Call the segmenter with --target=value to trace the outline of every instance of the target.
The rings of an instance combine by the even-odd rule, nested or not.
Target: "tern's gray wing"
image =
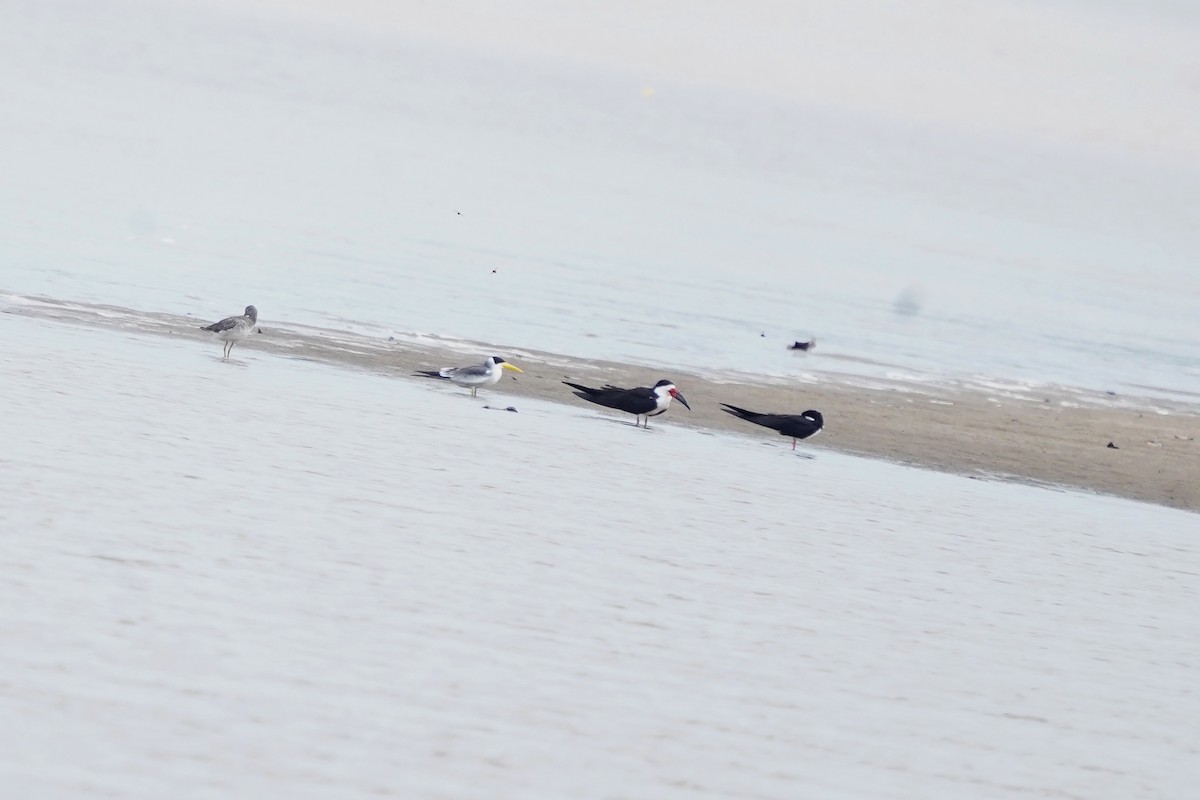
[[[491,371],[487,365],[471,365],[443,370],[442,374],[446,377],[454,379],[480,379],[490,377]]]
[[[499,369],[490,369],[488,364],[450,368],[446,368],[440,371],[441,376],[461,386],[473,388],[491,385],[497,382],[499,375]]]
[[[211,325],[203,327],[202,330],[217,332],[223,332],[237,327],[245,322],[245,316],[235,316],[223,319]]]

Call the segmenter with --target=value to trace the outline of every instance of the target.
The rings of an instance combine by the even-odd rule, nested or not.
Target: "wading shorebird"
[[[823,427],[823,415],[817,410],[808,410],[798,415],[772,414],[759,413],[722,403],[722,410],[747,421],[776,430],[782,435],[792,437],[792,449],[795,450],[797,440],[808,438],[820,432]]]
[[[500,379],[505,368],[516,372],[524,371],[498,357],[493,356],[485,360],[482,364],[458,367],[449,367],[438,370],[422,370],[415,373],[423,376],[448,380],[458,385],[471,390],[471,396],[475,398],[478,387],[495,385]]]
[[[635,427],[640,425],[642,416],[646,417],[645,425],[648,429],[648,418],[664,413],[670,406],[673,399],[677,400],[690,410],[690,405],[670,380],[660,380],[652,387],[639,387],[627,389],[608,385],[601,388],[592,388],[564,381],[563,383],[577,390],[573,394],[592,403],[637,415]]]
[[[252,304],[246,307],[243,315],[229,317],[207,326],[203,326],[201,330],[214,332],[218,338],[225,342],[222,360],[228,360],[234,345],[249,336],[257,322],[257,309]]]

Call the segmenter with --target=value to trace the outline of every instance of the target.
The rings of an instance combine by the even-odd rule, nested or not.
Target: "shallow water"
[[[559,42],[510,58],[377,29],[301,22],[279,12],[219,10],[207,3],[11,2],[0,36],[0,70],[11,120],[0,132],[0,163],[8,184],[0,212],[9,223],[0,246],[0,290],[218,318],[254,302],[265,318],[392,335],[427,334],[694,370],[735,369],[752,375],[805,380],[822,373],[981,385],[1002,378],[1026,392],[1045,382],[1177,398],[1200,394],[1194,309],[1200,294],[1193,198],[1200,192],[1200,165],[1171,150],[1098,149],[1090,137],[1045,140],[936,119],[863,111],[849,99],[831,104],[666,77],[652,85],[618,67],[555,60]],[[1081,48],[1108,30],[1118,43],[1106,54],[1121,70],[1072,68],[1070,98],[1091,97],[1129,126],[1119,101],[1158,96],[1176,116],[1143,122],[1169,132],[1189,131],[1190,95],[1161,76],[1188,73],[1196,57],[1176,45],[1189,20],[1167,16],[1161,3],[1143,14],[1137,38],[1124,35],[1129,21],[1074,10],[1059,32]],[[723,42],[730,26],[701,14],[695,36]],[[807,357],[788,353],[784,345],[816,334],[821,346]],[[1062,73],[1051,70],[1011,97],[1035,96]],[[880,64],[839,64],[838,78],[868,75]],[[1000,39],[981,48],[1021,52],[1023,44]],[[463,36],[480,23],[466,14]]]
[[[979,481],[831,454],[813,446],[795,454],[780,440],[705,434],[662,423],[646,433],[588,408],[520,400],[517,414],[481,408],[510,403],[500,392],[472,401],[463,392],[243,350],[223,364],[215,346],[0,314],[0,442],[0,606],[1,777],[21,797],[534,797],[1184,797],[1200,778],[1195,740],[1198,573],[1195,515],[1103,497]]]
[[[608,62],[560,57],[566,40],[521,41],[464,14],[448,39],[294,18],[262,3],[9,0],[0,33],[6,123],[0,127],[0,311],[36,296],[110,304],[129,331],[0,313],[0,786],[18,797],[1014,797],[1184,797],[1199,783],[1195,515],[1103,497],[978,481],[856,459],[762,435],[725,436],[659,424],[646,433],[588,408],[520,400],[518,414],[482,409],[511,402],[241,349],[224,365],[215,346],[145,334],[170,316],[215,319],[256,303],[265,324],[496,346],[786,379],[972,384],[1009,397],[1048,383],[1194,400],[1200,390],[1194,106],[1183,76],[1194,70],[1193,15],[1164,16],[1165,2],[1107,19],[1090,4],[1058,3],[1062,25],[1023,25],[1038,38],[959,43],[936,25],[912,52],[935,73],[962,48],[1000,54],[1006,103],[968,81],[972,101],[1018,113],[1048,85],[1106,110],[1111,126],[1069,104],[1045,104],[1076,132],[990,128],[958,103],[935,119],[856,106],[853,98],[803,98],[624,63],[602,24],[591,31]],[[771,26],[792,54],[834,53],[833,69],[760,71],[737,56],[753,79],[813,75],[878,84],[909,40],[883,22],[882,46],[847,64],[843,36],[801,46],[786,24]],[[688,7],[679,43],[753,41],[755,30]],[[604,3],[604,18],[657,44],[650,9]],[[821,345],[803,357],[782,346],[813,334]]]

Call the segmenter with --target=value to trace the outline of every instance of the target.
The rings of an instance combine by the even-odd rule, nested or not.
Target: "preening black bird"
[[[641,423],[641,417],[645,416],[647,429],[649,417],[664,413],[670,407],[672,400],[676,399],[690,410],[690,405],[670,380],[659,380],[654,387],[621,388],[609,385],[599,388],[592,388],[565,381],[563,383],[577,390],[574,395],[593,403],[637,415],[635,426]]]
[[[798,415],[757,413],[735,406],[722,403],[722,410],[747,421],[776,430],[782,435],[793,437],[792,447],[794,451],[797,440],[809,438],[819,433],[823,427],[823,415],[817,410],[808,410]]]

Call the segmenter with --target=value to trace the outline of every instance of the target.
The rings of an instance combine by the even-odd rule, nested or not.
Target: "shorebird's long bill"
[[[503,362],[500,366],[504,369],[507,369],[523,373],[523,370],[507,362]]]
[[[672,397],[677,400],[690,410],[690,405],[682,394],[676,389],[672,389],[671,392]]]

